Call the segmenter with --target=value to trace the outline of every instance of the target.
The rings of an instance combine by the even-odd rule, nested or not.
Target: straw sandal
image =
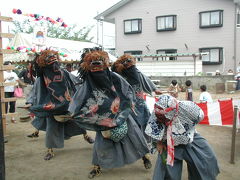
[[[17,123],[17,121],[13,118],[11,118],[11,122],[13,123]]]
[[[39,131],[35,131],[35,132],[29,135],[27,135],[27,137],[32,138],[38,138],[39,136]]]
[[[85,142],[86,140],[89,144],[93,144],[95,142],[94,139],[93,139],[89,136],[86,134],[83,135]]]
[[[91,170],[88,176],[89,179],[93,179],[95,176],[99,176],[102,172],[101,173],[101,169],[99,165],[94,165],[93,169]]]
[[[54,154],[52,148],[51,148],[47,150],[47,154],[45,155],[44,160],[49,160],[53,158],[54,156]]]
[[[147,169],[151,169],[152,165],[150,158],[150,156],[148,154],[146,155],[142,158],[144,165],[145,168]]]

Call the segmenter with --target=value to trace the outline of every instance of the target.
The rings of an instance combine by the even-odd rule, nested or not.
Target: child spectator
[[[227,73],[227,75],[234,75],[233,70],[231,69],[229,69]]]
[[[235,72],[237,72],[235,76],[235,80],[237,81],[236,88],[236,90],[240,90],[240,61],[239,64],[237,68],[237,71]]]
[[[201,84],[200,89],[202,93],[200,95],[200,99],[199,97],[200,102],[213,102],[212,98],[209,92],[206,91],[207,89],[206,85],[202,85]]]
[[[221,75],[219,70],[216,70],[215,74],[216,76],[220,76]]]
[[[178,97],[178,93],[180,90],[180,89],[176,80],[172,80],[172,81],[168,89],[170,95],[176,98]]]
[[[193,101],[192,86],[191,87],[192,83],[190,80],[188,80],[185,82],[186,88],[186,100],[191,101]]]

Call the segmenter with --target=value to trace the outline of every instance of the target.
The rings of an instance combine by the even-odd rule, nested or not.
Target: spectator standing
[[[188,79],[185,83],[186,87],[186,100],[191,101],[193,101],[193,97],[192,86],[192,82],[189,80]]]
[[[221,75],[219,70],[216,70],[215,74],[216,76],[220,76]]]
[[[27,67],[20,72],[18,76],[20,80],[24,80],[23,81],[26,86],[24,88],[24,95],[26,98],[29,94],[33,86],[35,79],[35,71],[32,71],[32,77],[31,74],[31,63],[28,63]]]
[[[74,75],[76,78],[78,75],[78,70],[75,68],[77,67],[75,67],[71,64],[70,63],[66,65],[66,70],[70,73]]]
[[[240,90],[240,68],[235,77],[235,78],[237,82],[236,86],[236,90]]]
[[[234,75],[233,70],[231,69],[229,69],[227,73],[227,75]]]
[[[208,90],[207,89],[206,85],[202,85],[201,84],[200,89],[202,93],[200,95],[200,99],[199,97],[200,102],[213,102],[213,100],[210,93],[206,91]]]
[[[66,70],[71,73],[73,69],[72,66],[71,62],[70,64],[69,62],[66,66]]]
[[[75,66],[77,65],[73,66],[73,70],[71,71],[71,75],[72,74],[77,77],[79,74],[77,66]]]
[[[19,79],[16,73],[11,70],[7,70],[3,72],[4,80],[4,82],[9,83],[19,82],[18,81]],[[9,98],[14,97],[14,92],[15,86],[13,85],[9,86],[5,86],[4,89],[5,94],[5,98]],[[7,102],[5,103],[6,113],[15,113],[15,106],[16,102],[14,101],[12,102]],[[11,122],[14,123],[16,123],[16,121],[13,115],[11,118]],[[11,65],[11,62],[7,61],[3,63],[5,64],[3,65]],[[9,111],[8,108],[8,106],[9,107]],[[9,106],[8,105],[9,103]]]

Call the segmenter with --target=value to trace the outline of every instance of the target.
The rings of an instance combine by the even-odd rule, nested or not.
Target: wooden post
[[[4,145],[4,132],[3,132],[6,127],[6,122],[3,120],[2,115],[2,110],[0,107],[0,179],[5,180],[5,162]],[[5,82],[1,80],[3,80],[3,73],[4,72],[0,71],[0,82]],[[3,55],[4,54],[0,53],[0,64],[4,63],[3,62]],[[0,95],[0,102],[2,106],[1,98],[5,96],[1,96],[3,95],[2,90],[1,90]],[[2,49],[2,38],[0,35],[0,49]],[[0,22],[0,34],[2,29],[1,28],[1,19]],[[0,87],[0,89],[3,89],[1,87]],[[1,12],[0,15],[1,17]],[[5,111],[5,108],[4,109]]]
[[[1,121],[2,119],[3,133],[5,136],[6,132],[6,118],[2,118]],[[5,97],[4,91],[4,87],[2,85],[0,88],[0,95],[1,99]],[[4,113],[5,113],[5,103],[1,101],[1,112]],[[0,71],[0,82],[4,82],[3,71]],[[3,65],[3,53],[0,52],[0,65]],[[2,36],[0,36],[0,48],[2,51]],[[2,33],[2,29],[1,24],[2,26],[1,20],[3,19],[0,19],[0,33]],[[1,13],[0,16],[1,18]]]
[[[4,146],[4,142],[3,127],[2,120],[2,116],[1,107],[0,110],[0,178],[1,180],[5,180],[5,157],[4,153],[5,149]],[[1,103],[1,99],[0,101]]]
[[[11,54],[16,52],[10,49],[3,49],[2,44],[2,38],[13,38],[14,36],[13,34],[7,33],[2,33],[2,29],[1,26],[2,21],[8,22],[12,22],[13,21],[11,17],[9,17],[1,16],[1,13],[0,15],[0,92],[1,106],[2,120],[1,118],[3,129],[3,134],[5,138],[6,136],[6,117],[7,115],[14,116],[18,113],[10,113],[6,114],[5,111],[5,102],[17,101],[16,100],[16,98],[5,98],[4,87],[5,86],[11,86],[14,84],[10,83],[4,83],[4,80],[3,71],[7,70],[11,70],[15,69],[15,66],[4,66],[3,63],[3,54]]]
[[[8,86],[15,85],[12,83],[5,83],[4,80],[3,71],[15,69],[15,67],[13,66],[4,66],[3,63],[3,54],[15,53],[14,51],[6,49],[2,49],[2,38],[10,38],[14,37],[14,35],[9,33],[2,33],[2,21],[11,22],[12,22],[12,18],[10,17],[1,16],[1,12],[0,15],[0,106],[1,104],[0,113],[0,178],[1,180],[5,180],[5,164],[4,145],[6,133],[6,116],[9,115],[15,115],[18,113],[10,113],[6,114],[5,111],[5,102],[16,101],[16,98],[5,98],[4,87],[4,86]]]
[[[236,135],[236,129],[238,110],[238,106],[234,106],[234,118],[232,132],[232,136],[231,149],[231,153],[230,162],[231,164],[235,164],[235,147],[236,141],[235,143]]]

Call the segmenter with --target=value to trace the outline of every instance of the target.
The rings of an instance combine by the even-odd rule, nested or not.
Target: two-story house
[[[193,53],[206,52],[209,54],[202,57],[202,68],[203,72],[214,72],[218,70],[225,75],[230,68],[235,72],[240,64],[240,28],[237,27],[240,26],[240,0],[122,0],[94,18],[115,24],[115,43],[117,54],[121,55],[125,53],[136,54],[153,54],[186,53]],[[176,60],[176,58],[168,58],[168,60]]]

